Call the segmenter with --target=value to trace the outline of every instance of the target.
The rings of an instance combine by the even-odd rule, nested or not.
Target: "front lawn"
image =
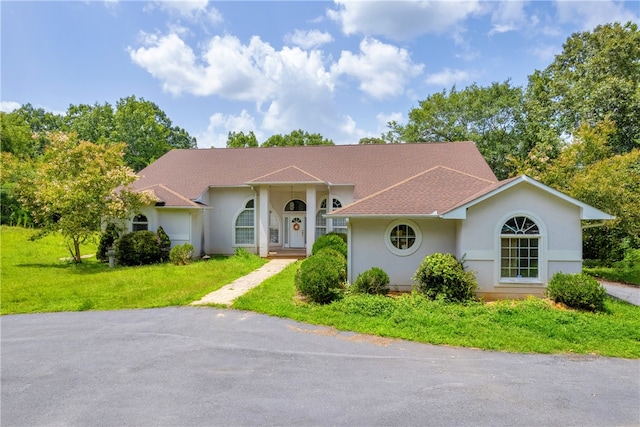
[[[435,344],[480,348],[490,350],[541,353],[572,353],[631,358],[640,358],[640,307],[606,298],[607,313],[591,313],[559,308],[548,301],[534,298],[522,301],[504,301],[490,304],[474,303],[467,305],[428,301],[419,295],[409,294],[397,298],[368,296],[350,296],[328,305],[307,304],[297,300],[293,278],[301,263],[297,262],[235,301],[232,308],[255,311],[314,324],[331,326],[343,330]]]
[[[78,265],[60,259],[70,256],[59,236],[48,236],[40,240],[28,241],[34,230],[3,226],[0,230],[0,286],[1,314],[66,311],[129,309],[185,305],[256,269],[267,262],[255,256],[219,258],[197,262],[184,266],[165,264],[136,267],[118,267],[111,270],[107,264],[97,262],[95,257],[84,259],[82,264]],[[95,254],[96,245],[82,247],[82,254]]]

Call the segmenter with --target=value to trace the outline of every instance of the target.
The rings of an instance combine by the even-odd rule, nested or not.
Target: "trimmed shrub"
[[[334,235],[339,236],[346,244],[347,242],[347,234],[342,232],[333,231],[326,234],[329,235]]]
[[[160,242],[156,233],[148,230],[143,230],[126,234],[119,238],[115,244],[116,257],[119,264],[127,266],[144,265],[157,263],[161,261],[160,246]]]
[[[378,267],[372,267],[372,268],[358,275],[354,283],[350,288],[351,291],[358,294],[385,295],[389,292],[389,287],[390,279],[387,273]]]
[[[157,230],[157,234],[159,239],[159,245],[161,258],[161,262],[164,262],[170,259],[171,243],[170,238],[160,225]]]
[[[604,302],[606,294],[605,288],[593,278],[583,273],[573,274],[556,273],[553,276],[546,289],[547,296],[555,302],[564,304],[570,307],[583,310],[594,311],[604,311]]]
[[[177,245],[171,249],[170,253],[169,258],[172,263],[176,265],[184,265],[189,264],[192,260],[192,256],[194,248],[191,244],[187,243],[181,245]]]
[[[307,297],[314,302],[323,304],[328,303],[341,298],[346,280],[346,264],[336,257],[325,253],[312,256],[303,261],[296,275],[295,282],[296,289],[303,295]]]
[[[442,298],[447,301],[452,302],[462,302],[474,299],[474,293],[477,287],[477,281],[473,272],[469,271],[465,271],[463,263],[454,256],[450,254],[435,253],[426,257],[422,262],[412,278],[416,283],[415,290],[430,299],[435,299]]]
[[[119,235],[118,229],[114,223],[108,223],[106,227],[104,232],[101,233],[100,239],[96,255],[96,259],[102,262],[107,262],[108,260],[107,251],[114,246],[115,241],[118,239]]]
[[[330,234],[323,235],[317,238],[312,247],[312,255],[316,254],[322,249],[328,247],[332,248],[336,250],[342,254],[346,259],[348,255],[347,245],[345,241],[338,233],[328,233]]]
[[[339,251],[333,248],[328,246],[321,249],[315,254],[318,255],[324,255],[334,257],[345,264],[345,271],[346,269],[346,263],[347,261],[345,256]]]

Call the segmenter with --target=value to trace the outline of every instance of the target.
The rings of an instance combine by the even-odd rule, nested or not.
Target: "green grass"
[[[582,269],[585,273],[595,277],[615,282],[627,283],[628,284],[640,287],[640,268],[630,269],[625,269],[605,267],[600,267],[586,268],[586,267]]]
[[[205,262],[195,262],[185,266],[176,266],[169,264],[135,267],[118,267],[111,270],[107,264],[97,262],[94,257],[86,259],[79,265],[59,260],[70,255],[59,236],[49,236],[32,242],[28,239],[35,231],[21,228],[1,226],[0,231],[0,314],[66,311],[103,310],[162,307],[188,304],[263,265],[266,261],[255,256],[243,257],[215,258]],[[82,247],[82,254],[95,253],[97,247],[93,244]]]
[[[296,263],[236,300],[232,308],[250,310],[310,323],[330,326],[343,330],[435,344],[468,347],[511,352],[592,354],[615,357],[640,358],[640,307],[610,299],[606,301],[607,313],[591,313],[557,308],[548,301],[535,298],[519,301],[506,301],[490,304],[474,303],[467,305],[430,301],[416,294],[409,294],[396,298],[376,296],[349,296],[340,301],[327,305],[306,304],[295,298],[294,276],[300,263]]]

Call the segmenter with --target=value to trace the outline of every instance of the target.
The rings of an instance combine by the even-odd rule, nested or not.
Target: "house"
[[[435,252],[451,253],[465,260],[465,265],[476,272],[479,283],[479,294],[487,298],[516,297],[528,294],[541,295],[548,280],[556,272],[574,273],[582,270],[582,225],[585,220],[604,221],[614,217],[524,176],[498,181],[472,141],[450,143],[322,146],[257,148],[172,150],[140,172],[134,188],[139,191],[152,191],[158,201],[154,206],[145,207],[130,223],[131,230],[164,228],[173,244],[192,243],[196,254],[230,254],[240,247],[264,257],[291,251],[309,255],[316,237],[331,231],[343,232],[348,234],[348,276],[351,283],[362,272],[375,265],[389,273],[392,287],[399,290],[411,290],[413,274],[424,257]]]

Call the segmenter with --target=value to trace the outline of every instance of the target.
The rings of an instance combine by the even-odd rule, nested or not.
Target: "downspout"
[[[605,225],[606,224],[606,220],[601,220],[595,223],[583,225],[581,226],[582,230],[588,229],[590,228],[601,227]]]

